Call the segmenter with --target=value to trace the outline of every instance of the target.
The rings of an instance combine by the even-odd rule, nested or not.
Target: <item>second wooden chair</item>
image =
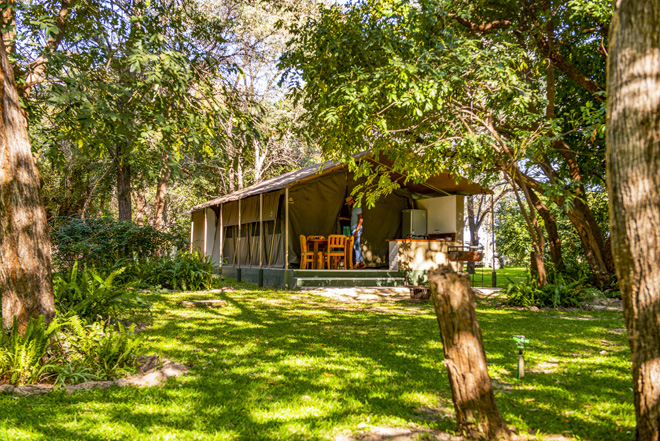
[[[328,238],[328,249],[327,254],[328,258],[329,268],[334,269],[339,268],[339,263],[343,261],[344,263],[344,267],[346,267],[346,263],[345,259],[346,255],[346,251],[347,237],[343,235],[330,235]]]

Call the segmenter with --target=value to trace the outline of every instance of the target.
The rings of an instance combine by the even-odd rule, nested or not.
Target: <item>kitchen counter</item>
[[[394,239],[389,241],[389,270],[433,270],[442,265],[451,265],[457,271],[462,270],[462,265],[458,262],[453,262],[448,260],[448,247],[453,246],[462,245],[461,242],[442,240],[412,239]]]

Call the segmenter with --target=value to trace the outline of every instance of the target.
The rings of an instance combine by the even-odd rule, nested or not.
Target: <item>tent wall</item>
[[[363,230],[361,238],[361,246],[365,264],[372,267],[388,266],[389,245],[387,240],[401,237],[402,210],[412,208],[413,201],[406,192],[398,190],[389,195],[379,198],[374,207],[370,208],[363,206]],[[348,182],[348,193],[352,191],[356,185],[365,182],[361,179],[356,181],[351,177]]]
[[[213,263],[218,263],[220,258],[219,251],[219,240],[218,217],[212,208],[205,209],[206,223],[205,221],[206,229],[205,233],[206,237],[205,246],[205,256],[211,256]]]
[[[290,218],[289,243],[289,263],[300,264],[300,235],[320,235],[327,236],[338,233],[338,216],[344,203],[347,185],[347,174],[345,170],[340,170],[294,186],[289,189],[289,214]]]
[[[241,227],[240,238],[238,231],[238,202],[223,203],[223,219],[224,241],[222,255],[226,265],[243,267],[258,266],[260,261],[259,202],[259,196],[241,200]],[[283,228],[284,217],[283,210],[283,196],[281,190],[263,195],[263,242],[263,250],[262,259],[264,268],[284,268]]]
[[[200,253],[204,252],[205,217],[205,210],[204,209],[193,212],[191,216],[191,249],[199,251]]]

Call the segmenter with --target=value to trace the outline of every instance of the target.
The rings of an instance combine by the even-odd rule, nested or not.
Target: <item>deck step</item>
[[[340,278],[400,278],[404,277],[404,273],[399,271],[381,270],[373,269],[351,270],[313,270],[297,269],[293,271],[293,277],[298,278],[325,278],[329,279]]]
[[[402,277],[326,277],[325,278],[315,277],[296,277],[294,286],[298,289],[312,287],[397,287],[405,285],[405,279]]]

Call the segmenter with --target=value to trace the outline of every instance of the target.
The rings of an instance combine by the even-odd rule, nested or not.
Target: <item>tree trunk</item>
[[[525,183],[522,173],[517,169],[516,176],[511,177],[510,183],[512,187],[514,195],[528,227],[532,241],[532,245],[534,254],[531,262],[532,268],[535,269],[538,276],[539,286],[544,286],[548,284],[547,275],[543,258],[544,254],[544,237],[540,228],[536,214],[536,210],[533,203],[531,195],[531,189]],[[528,213],[516,188],[516,182],[520,186],[523,191],[529,213]]]
[[[610,283],[611,277],[610,271],[613,269],[607,267],[607,257],[608,251],[605,246],[606,244],[601,231],[589,206],[578,197],[572,201],[572,206],[570,210],[566,210],[567,215],[576,229],[584,250],[586,259],[590,267],[596,286],[603,287]]]
[[[117,189],[118,211],[118,217],[120,221],[131,221],[132,219],[131,181],[131,167],[128,160],[123,153],[120,144],[116,148],[115,163],[117,171]]]
[[[167,193],[168,185],[171,173],[169,167],[165,165],[158,180],[154,211],[155,215],[154,224],[156,228],[160,230],[163,228],[165,221],[165,209],[166,203],[165,198]],[[165,162],[167,162],[167,155],[165,158]]]
[[[550,249],[551,258],[556,271],[563,272],[566,268],[563,260],[563,256],[561,244],[561,240],[558,233],[556,222],[554,217],[548,208],[540,199],[536,193],[531,189],[529,189],[530,196],[535,207],[544,222],[545,228],[548,235],[548,239],[547,243]]]
[[[144,190],[141,188],[137,188],[133,193],[135,198],[136,208],[136,224],[141,227],[144,226],[145,213],[146,207],[146,200],[144,194]]]
[[[16,318],[19,333],[23,334],[31,317],[43,315],[48,323],[55,316],[53,293],[51,254],[45,212],[41,196],[40,179],[32,153],[27,128],[27,122],[22,111],[11,64],[8,59],[4,43],[0,40],[0,91],[2,103],[0,125],[0,292],[2,296],[2,315],[5,327],[11,326]]]
[[[468,439],[509,439],[510,433],[497,407],[488,372],[480,328],[476,317],[474,293],[470,287],[469,276],[456,274],[448,265],[428,275],[438,323],[443,344],[445,358],[444,363],[447,368],[457,420],[459,428]]]
[[[607,175],[610,199],[610,214],[613,254],[623,300],[624,314],[631,353],[636,421],[636,440],[660,440],[660,267],[658,263],[660,256],[660,163],[660,31],[660,0],[619,1],[611,25],[608,65],[607,145]]]

